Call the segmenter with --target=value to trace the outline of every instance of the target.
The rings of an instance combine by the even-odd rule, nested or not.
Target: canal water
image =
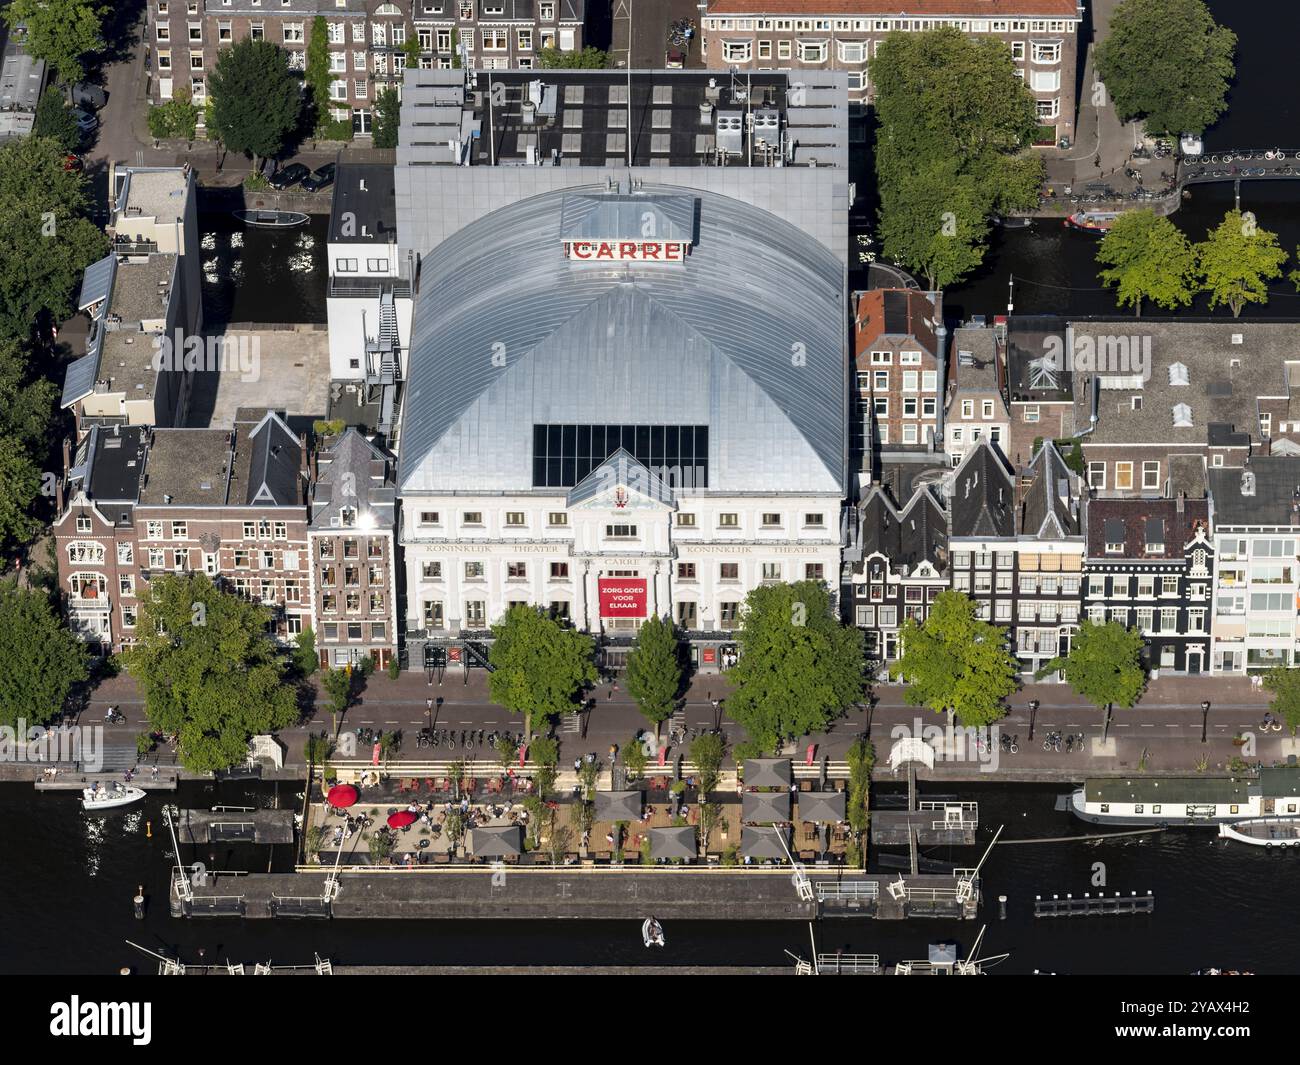
[[[209,331],[230,323],[280,324],[312,324],[326,322],[326,307],[328,216],[311,214],[308,222],[298,227],[282,229],[246,226],[227,211],[201,212],[199,220],[204,318]]]
[[[139,808],[104,816],[88,816],[73,793],[37,794],[30,784],[0,784],[0,972],[111,973],[126,965],[150,972],[153,966],[125,944],[127,939],[191,962],[262,961],[308,965],[316,952],[338,964],[422,964],[783,965],[786,949],[809,955],[809,928],[797,922],[737,923],[676,921],[667,925],[667,948],[652,954],[642,947],[638,922],[454,921],[304,921],[171,918],[166,904],[172,850],[160,812],[165,801],[188,807],[294,804],[296,783],[186,783],[178,795],[151,794]],[[1209,966],[1279,973],[1294,969],[1294,945],[1283,934],[1300,865],[1300,856],[1220,843],[1211,829],[1177,829],[1156,837],[1126,837],[1106,841],[997,846],[984,869],[985,953],[1011,953],[1001,971],[1184,973]],[[816,926],[819,949],[877,953],[886,961],[925,957],[927,943],[951,939],[969,948],[980,923],[919,920],[901,922],[825,919]],[[983,842],[1000,823],[1007,839],[1077,835],[1088,830],[1054,805],[1066,788],[1001,784],[945,788],[980,803]],[[1031,896],[1096,891],[1103,875],[1106,891],[1154,891],[1157,902],[1152,916],[1034,919]],[[221,846],[184,847],[183,860],[214,870],[266,871],[292,862],[289,847]],[[983,843],[976,847],[925,849],[924,858],[965,868],[978,862]],[[142,884],[149,901],[147,918],[134,920],[131,899]],[[997,895],[1009,895],[1007,920],[999,920]]]

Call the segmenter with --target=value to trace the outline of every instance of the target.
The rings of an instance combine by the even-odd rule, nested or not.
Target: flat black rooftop
[[[698,166],[715,163],[720,143],[731,146],[726,166],[767,165],[760,140],[780,151],[783,136],[788,149],[786,165],[835,165],[844,137],[847,112],[832,86],[817,83],[816,72],[789,73],[769,71],[734,77],[723,71],[644,71],[518,70],[474,72],[467,85],[461,72],[420,71],[432,81],[407,82],[417,88],[403,108],[402,146],[411,149],[410,162],[453,162],[440,156],[449,142],[471,138],[469,165],[527,165],[530,161],[568,165]],[[733,135],[725,136],[718,121],[726,116],[736,123]]]
[[[341,163],[337,164],[332,202],[329,241],[337,243],[396,243],[397,227],[393,166],[369,163]]]
[[[91,478],[93,482],[88,488],[93,497],[98,501],[135,502],[139,494],[140,481],[145,469],[146,428],[137,426],[116,426],[97,429],[88,445],[94,448]]]

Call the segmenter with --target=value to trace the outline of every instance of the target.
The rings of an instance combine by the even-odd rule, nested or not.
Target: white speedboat
[[[1250,845],[1268,848],[1300,846],[1300,817],[1262,817],[1221,824],[1218,829],[1220,838],[1232,840]]]
[[[662,948],[665,944],[665,939],[662,927],[655,918],[649,917],[644,922],[642,928],[643,939],[645,947],[657,946]]]
[[[88,811],[96,811],[124,806],[143,798],[145,793],[142,789],[125,785],[119,782],[114,782],[110,786],[99,783],[83,789],[83,808]]]

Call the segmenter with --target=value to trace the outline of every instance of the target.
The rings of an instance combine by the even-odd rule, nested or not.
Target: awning
[[[789,758],[757,758],[744,761],[744,782],[747,787],[789,787],[792,781],[792,768]]]
[[[98,359],[97,353],[93,352],[69,363],[66,370],[61,402],[61,407],[65,409],[93,393],[95,376]]]
[[[679,827],[653,828],[649,832],[652,859],[692,859],[698,857],[698,848],[695,829],[689,826]]]
[[[523,848],[523,829],[516,825],[501,826],[474,828],[469,834],[469,852],[477,857],[510,857],[522,854]]]
[[[768,824],[778,822],[786,822],[790,821],[791,802],[790,793],[787,789],[779,792],[761,792],[745,791],[742,796],[742,822]]]
[[[78,306],[81,311],[107,299],[111,292],[116,269],[116,255],[111,254],[88,266],[84,271]]]
[[[742,856],[758,859],[786,859],[787,851],[781,841],[784,837],[784,828],[758,827],[746,825],[742,827],[741,848]]]
[[[342,809],[350,807],[359,801],[359,793],[357,787],[350,785],[334,785],[327,794],[327,801],[333,807]]]
[[[595,799],[595,820],[611,822],[639,820],[642,816],[642,793],[638,791],[611,791],[607,792],[597,791]]]
[[[807,792],[798,794],[798,819],[802,821],[836,823],[846,819],[846,797],[845,792]]]
[[[403,810],[392,813],[388,816],[387,821],[388,826],[392,828],[403,828],[415,823],[418,819],[418,814],[408,810]]]

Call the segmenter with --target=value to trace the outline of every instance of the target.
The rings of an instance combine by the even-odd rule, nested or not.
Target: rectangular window
[[[726,562],[720,563],[719,570],[719,579],[722,581],[737,581],[739,578],[739,564],[734,562]]]

